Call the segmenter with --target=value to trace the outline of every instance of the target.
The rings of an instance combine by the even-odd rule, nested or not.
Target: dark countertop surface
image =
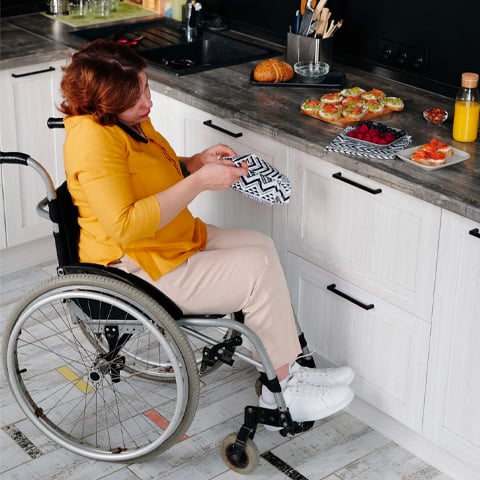
[[[158,70],[148,69],[152,89],[250,130],[270,137],[282,143],[323,159],[405,193],[471,219],[480,223],[480,139],[472,143],[461,143],[453,141],[451,136],[453,109],[452,99],[345,66],[335,65],[334,69],[344,71],[347,77],[347,86],[360,86],[365,89],[380,88],[390,95],[401,97],[406,104],[403,112],[390,114],[378,120],[389,126],[406,130],[413,138],[412,146],[428,142],[433,136],[469,154],[470,158],[463,163],[433,171],[426,171],[397,158],[389,160],[359,158],[325,151],[324,147],[343,129],[301,114],[299,108],[306,97],[318,97],[331,90],[305,88],[252,85],[250,81],[251,72],[257,62],[243,64],[180,77]],[[67,58],[81,42],[69,33],[73,28],[40,14],[1,18],[0,69],[6,69]],[[422,117],[423,109],[438,106],[448,111],[450,117],[443,126],[430,126]]]

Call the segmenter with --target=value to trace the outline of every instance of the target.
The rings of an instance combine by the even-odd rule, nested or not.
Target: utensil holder
[[[289,32],[287,35],[287,62],[292,65],[301,61],[313,61],[324,62],[329,64],[331,71],[333,62],[333,38],[328,38],[324,39],[320,38],[309,37],[302,35],[294,34]]]

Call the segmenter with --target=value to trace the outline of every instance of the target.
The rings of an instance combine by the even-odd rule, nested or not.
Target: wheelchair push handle
[[[27,154],[19,152],[0,152],[0,164],[14,164],[28,166],[28,159],[31,157]]]
[[[49,214],[47,208],[48,203],[52,200],[56,199],[56,190],[53,182],[47,170],[39,162],[32,158],[28,154],[21,152],[0,152],[0,164],[4,164],[21,165],[33,168],[41,178],[46,191],[46,196],[37,206],[36,211],[40,216],[49,220]]]

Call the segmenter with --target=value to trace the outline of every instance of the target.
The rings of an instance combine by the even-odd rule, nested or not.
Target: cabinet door
[[[6,248],[6,233],[5,218],[5,214],[3,194],[3,185],[1,181],[0,182],[0,249],[2,249]],[[3,168],[0,164],[0,180],[1,178],[1,173]]]
[[[4,151],[17,151],[29,154],[46,168],[56,185],[64,181],[64,173],[62,155],[62,148],[64,137],[63,129],[50,130],[47,126],[48,117],[60,115],[56,107],[60,101],[59,87],[62,73],[60,69],[63,62],[56,62],[0,71],[1,94],[0,99],[0,118],[2,134],[1,147]],[[39,200],[45,196],[45,189],[39,177],[32,169],[9,165],[2,168],[2,177],[4,192],[4,210],[6,226],[6,243],[9,247],[49,235],[51,231],[51,225],[36,214],[35,207]]]
[[[480,479],[480,280],[480,225],[450,212],[443,211],[439,250],[437,282],[435,292],[431,345],[425,414],[425,433],[435,442],[472,466]]]
[[[310,347],[324,358],[338,365],[349,365],[354,369],[356,376],[353,387],[357,396],[416,431],[421,432],[428,352],[430,324],[391,305],[371,294],[288,252],[287,265],[287,274],[293,305]]]
[[[190,108],[185,118],[185,149],[186,155],[191,155],[215,144],[220,143],[229,145],[239,154],[255,153],[266,161],[280,170],[286,173],[286,163],[287,147],[265,136],[259,135],[239,127],[227,121],[219,119],[205,112]],[[191,209],[194,214],[207,222],[226,227],[239,227],[255,229],[273,237],[276,242],[280,242],[279,236],[275,237],[273,224],[280,221],[282,214],[287,213],[284,205],[273,206],[262,204],[243,196],[237,192],[230,189],[226,191],[212,191],[204,192],[191,204]]]
[[[429,322],[432,308],[440,214],[439,208],[388,188],[378,183],[297,151],[292,151],[292,157],[289,163],[289,175],[292,182],[293,194],[288,213],[288,249],[356,285]]]
[[[179,157],[184,155],[185,136],[184,133],[184,123],[183,121],[185,108],[184,104],[165,95],[152,90],[151,92],[153,105],[150,114],[151,121],[155,129],[166,138]]]

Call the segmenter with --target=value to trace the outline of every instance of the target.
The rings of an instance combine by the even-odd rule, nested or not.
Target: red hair
[[[144,60],[134,52],[132,48],[111,40],[100,39],[87,44],[72,56],[71,64],[63,68],[64,74],[61,84],[61,88],[64,99],[60,107],[60,111],[69,116],[91,114],[95,121],[103,125],[115,125],[118,120],[118,115],[134,105],[141,96],[139,73],[147,67]]]

